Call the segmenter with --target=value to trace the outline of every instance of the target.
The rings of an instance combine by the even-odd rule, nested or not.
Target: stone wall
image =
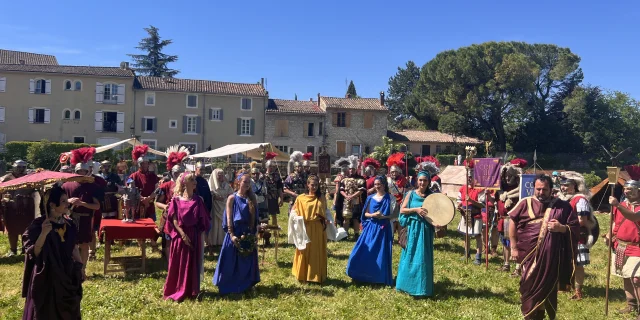
[[[332,112],[338,111],[329,109],[327,112],[327,151],[333,160],[341,155],[337,155],[337,141],[346,141],[346,156],[351,155],[352,145],[361,145],[361,153],[372,152],[374,147],[382,144],[382,137],[386,136],[387,132],[387,112],[373,111],[365,111],[374,113],[373,128],[369,129],[364,129],[364,111],[354,110],[345,110],[351,113],[350,127],[334,127],[332,124]]]
[[[323,137],[319,135],[319,123],[323,122],[323,134],[326,127],[325,115],[288,114],[267,113],[265,119],[265,142],[269,142],[276,146],[286,146],[290,154],[292,149],[298,151],[307,152],[307,146],[314,146],[314,161],[319,152],[323,141]],[[288,120],[288,136],[284,137],[276,136],[276,120]],[[314,123],[314,136],[305,137],[304,133],[307,129],[303,127],[306,122]]]

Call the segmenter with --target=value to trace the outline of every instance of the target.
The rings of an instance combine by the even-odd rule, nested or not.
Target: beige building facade
[[[434,156],[438,154],[453,154],[455,149],[456,144],[462,148],[466,145],[478,145],[484,142],[482,140],[470,137],[462,136],[455,137],[448,134],[433,130],[407,130],[393,131],[389,130],[386,135],[395,142],[404,143],[412,154],[416,156],[425,156],[430,155]],[[460,152],[463,152],[461,148]]]
[[[290,154],[294,151],[300,151],[304,153],[310,152],[314,155],[312,160],[316,161],[320,149],[323,145],[325,138],[326,112],[318,107],[317,102],[311,101],[286,100],[280,99],[270,99],[268,107],[266,111],[265,134],[265,140],[284,153]]]

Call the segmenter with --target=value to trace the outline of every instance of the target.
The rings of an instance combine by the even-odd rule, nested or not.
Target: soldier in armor
[[[406,178],[403,174],[403,168],[405,164],[404,160],[405,154],[400,152],[398,152],[389,156],[386,163],[389,171],[387,178],[387,183],[389,187],[389,193],[394,196],[396,200],[398,205],[401,205],[404,195],[409,189],[409,184]],[[392,220],[392,224],[394,232],[399,229],[399,225],[396,219]]]
[[[312,174],[311,171],[311,162],[310,162],[313,156],[314,155],[310,152],[303,154],[302,169],[302,174],[301,174],[304,181],[307,181],[308,177]]]
[[[348,157],[348,176],[342,179],[339,186],[340,194],[342,197],[342,207],[341,214],[336,214],[336,219],[339,225],[343,227],[348,232],[349,227],[354,228],[354,239],[358,237],[360,229],[360,216],[362,212],[362,207],[366,200],[367,194],[365,178],[358,174],[357,170],[358,166],[358,157],[353,155]]]
[[[268,213],[271,217],[271,225],[277,226],[277,216],[283,203],[283,192],[284,185],[278,169],[277,163],[275,159],[277,153],[267,152],[265,156],[267,169],[265,176],[265,182],[267,190],[266,200]]]
[[[364,176],[366,180],[367,195],[370,195],[376,192],[374,187],[374,183],[376,175],[376,173],[380,166],[380,163],[376,160],[372,158],[368,158],[363,161],[364,172]]]
[[[34,194],[34,189],[25,188],[8,192],[3,195],[2,202],[2,216],[9,240],[10,251],[6,256],[12,256],[17,254],[17,247],[18,239],[22,235],[25,230],[35,218],[36,212]],[[27,163],[21,159],[14,162],[12,171],[1,177],[0,182],[5,182],[19,178],[26,175],[26,171]]]
[[[257,162],[253,161],[250,165],[251,183],[252,192],[256,195],[256,199],[258,207],[258,212],[260,220],[268,219],[268,210],[266,201],[267,189],[265,178],[260,169]]]
[[[155,200],[155,192],[159,180],[156,174],[149,171],[149,160],[147,156],[148,149],[148,145],[136,145],[132,151],[132,158],[137,162],[138,170],[130,175],[128,179],[132,179],[136,187],[139,191],[140,202],[144,209],[144,217],[156,221],[155,207],[153,203]],[[155,240],[150,241],[153,251],[160,251]]]
[[[71,167],[67,165],[65,165],[61,167],[60,172],[65,173],[73,173],[73,171]]]
[[[305,193],[306,189],[306,182],[303,177],[302,166],[302,158],[303,154],[299,151],[294,151],[290,156],[290,160],[288,164],[288,175],[284,183],[284,193],[288,194],[290,198],[290,202],[289,211],[290,212],[292,207],[295,202],[296,197],[301,194]]]

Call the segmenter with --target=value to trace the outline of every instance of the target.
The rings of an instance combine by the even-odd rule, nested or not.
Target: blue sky
[[[346,90],[345,79],[354,80],[359,96],[376,98],[379,92],[387,90],[389,78],[410,59],[421,66],[441,51],[487,41],[522,41],[534,43],[551,43],[567,47],[582,58],[581,66],[585,74],[585,82],[608,89],[626,92],[640,100],[637,76],[640,72],[639,49],[640,1],[549,1],[332,1],[99,1],[64,1],[26,5],[20,1],[4,1],[0,15],[0,48],[55,54],[60,64],[117,66],[122,61],[128,61],[127,53],[135,53],[134,47],[145,34],[142,28],[151,24],[159,28],[162,37],[175,40],[166,53],[179,55],[180,61],[172,65],[182,71],[177,77],[239,82],[257,82],[264,76],[271,97],[290,99],[297,93],[299,99],[307,99],[320,93],[325,96],[343,96]]]

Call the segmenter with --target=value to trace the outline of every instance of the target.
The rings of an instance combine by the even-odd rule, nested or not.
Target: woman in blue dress
[[[433,279],[433,249],[434,227],[438,227],[432,225],[425,220],[426,211],[422,207],[423,201],[432,192],[429,190],[430,178],[428,171],[419,171],[417,175],[417,188],[407,193],[403,201],[400,211],[399,223],[402,227],[407,228],[407,239],[406,248],[402,250],[398,269],[398,273],[396,281],[396,289],[414,296],[432,296],[434,284]]]
[[[346,272],[353,280],[360,282],[393,285],[392,260],[392,249],[393,235],[390,220],[397,216],[396,206],[396,199],[390,196],[386,178],[382,176],[377,176],[374,181],[374,188],[376,192],[368,197],[363,208],[361,219],[363,226],[363,231],[358,239],[349,259]]]
[[[252,287],[260,281],[257,250],[256,246],[245,248],[241,241],[246,236],[255,235],[258,223],[256,198],[251,189],[251,177],[247,174],[238,177],[239,184],[237,192],[228,197],[223,218],[223,229],[226,233],[219,256],[218,262],[213,279],[213,284],[218,286],[220,295],[232,293],[241,293]]]

